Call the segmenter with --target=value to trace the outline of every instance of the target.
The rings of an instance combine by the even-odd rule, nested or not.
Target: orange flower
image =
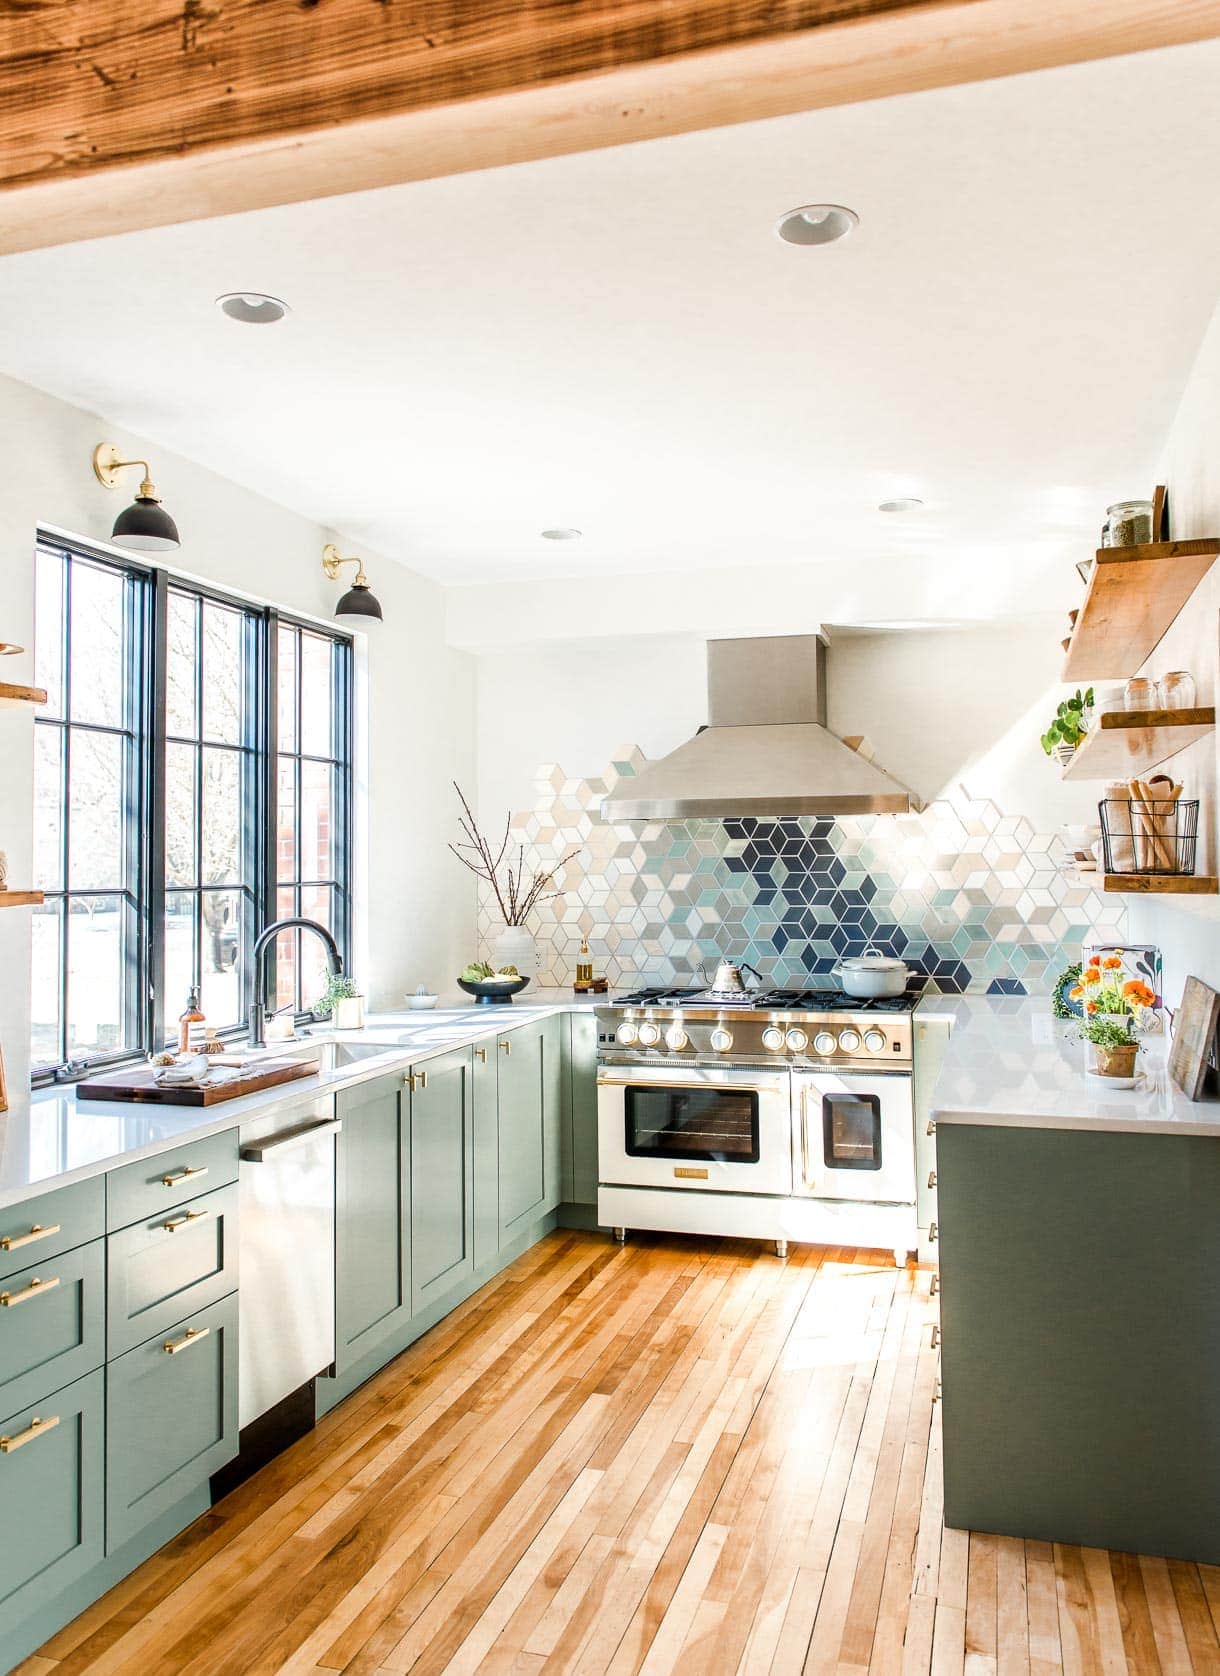
[[[1120,969],[1122,963],[1120,958],[1112,955],[1106,957],[1101,963],[1104,968],[1109,969]]]
[[[1085,1006],[1085,1011],[1089,1014],[1095,1014],[1098,1010],[1096,1002],[1090,1001],[1086,1001]]]
[[[1155,1003],[1155,993],[1140,980],[1131,980],[1123,985],[1123,995],[1140,1006],[1149,1007]]]
[[[1096,967],[1100,965],[1101,957],[1098,955],[1094,955],[1090,957],[1089,964],[1090,967]]]
[[[1069,991],[1069,998],[1073,1000],[1080,1000],[1084,994],[1084,989],[1079,983]]]
[[[1086,985],[1098,985],[1101,981],[1101,976],[1100,971],[1091,966],[1083,972],[1083,980]]]

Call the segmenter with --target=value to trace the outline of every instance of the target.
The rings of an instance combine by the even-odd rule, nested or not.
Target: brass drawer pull
[[[404,1075],[404,1084],[413,1092],[427,1088],[427,1072],[421,1072],[417,1073],[411,1072]]]
[[[934,1119],[929,1119],[927,1125],[926,1133],[930,1136],[934,1135],[936,1132],[936,1123]]]
[[[166,1187],[175,1187],[186,1181],[198,1179],[208,1174],[208,1167],[185,1167],[177,1172],[166,1174],[161,1177],[161,1184]]]
[[[61,1232],[61,1225],[44,1226],[36,1224],[31,1227],[29,1232],[23,1235],[11,1235],[0,1237],[0,1250],[7,1252],[19,1249],[33,1243],[53,1236]]]
[[[929,1243],[933,1243],[937,1241],[938,1237],[938,1223],[934,1221],[929,1225],[928,1237]]]
[[[932,1402],[935,1403],[941,1400],[941,1388],[939,1380],[932,1395]]]
[[[940,1345],[941,1339],[941,1329],[939,1323],[934,1323],[932,1327],[931,1338],[931,1348],[935,1349]]]
[[[476,1047],[474,1050],[476,1056],[482,1063],[486,1064],[488,1056],[488,1050],[483,1047]]]
[[[206,1327],[201,1329],[188,1328],[184,1337],[176,1341],[165,1341],[163,1345],[163,1352],[172,1356],[191,1346],[200,1342],[210,1335],[211,1328]]]
[[[172,1234],[180,1227],[188,1224],[196,1220],[205,1219],[211,1214],[206,1208],[187,1212],[181,1216],[166,1221],[159,1225],[163,1230]]]
[[[15,1293],[0,1292],[0,1307],[11,1307],[21,1304],[41,1294],[52,1291],[60,1286],[60,1277],[53,1277],[46,1280],[34,1276],[25,1288]]]
[[[507,1055],[511,1055],[511,1043],[506,1040],[500,1042],[499,1045],[500,1049]]]
[[[932,1297],[936,1296],[940,1290],[940,1278],[939,1274],[933,1274],[931,1278],[929,1295]]]
[[[935,1189],[937,1185],[937,1175],[935,1169],[929,1172],[926,1186],[930,1189]]]
[[[57,1427],[60,1423],[60,1416],[51,1416],[44,1419],[35,1416],[25,1431],[12,1436],[4,1435],[0,1437],[0,1452],[7,1453],[14,1451]]]

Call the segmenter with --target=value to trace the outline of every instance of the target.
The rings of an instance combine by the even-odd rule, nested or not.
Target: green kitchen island
[[[1220,1101],[1188,1102],[1164,1075],[1164,1039],[1153,1039],[1146,1053],[1147,1087],[1132,1091],[1106,1090],[1084,1076],[1084,1046],[1050,1018],[1046,999],[960,997],[926,1003],[953,1016],[953,1032],[933,1097],[941,1296],[945,1521],[961,1528],[1220,1564]]]

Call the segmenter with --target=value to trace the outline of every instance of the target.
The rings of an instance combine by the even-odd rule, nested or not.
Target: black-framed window
[[[170,1039],[191,985],[200,985],[207,1021],[222,1032],[242,1029],[251,996],[250,949],[260,928],[280,912],[302,912],[327,924],[348,957],[351,913],[352,653],[351,638],[86,545],[43,534],[36,557],[36,666],[49,700],[36,714],[36,857],[45,905],[35,911],[32,982],[32,1063],[35,1083],[72,1076],[92,1066],[138,1056]],[[323,978],[295,937],[286,935],[271,962],[268,1000],[304,1012],[321,992]],[[291,764],[292,798],[280,800],[276,782]]]

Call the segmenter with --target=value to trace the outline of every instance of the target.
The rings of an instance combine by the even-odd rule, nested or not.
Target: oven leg
[[[627,1235],[627,1231],[625,1227],[619,1226],[615,1226],[613,1230],[614,1238],[620,1245],[625,1244]]]
[[[777,1239],[774,1243],[776,1257],[781,1260],[787,1259],[788,1253],[788,1241],[785,1239]]]

